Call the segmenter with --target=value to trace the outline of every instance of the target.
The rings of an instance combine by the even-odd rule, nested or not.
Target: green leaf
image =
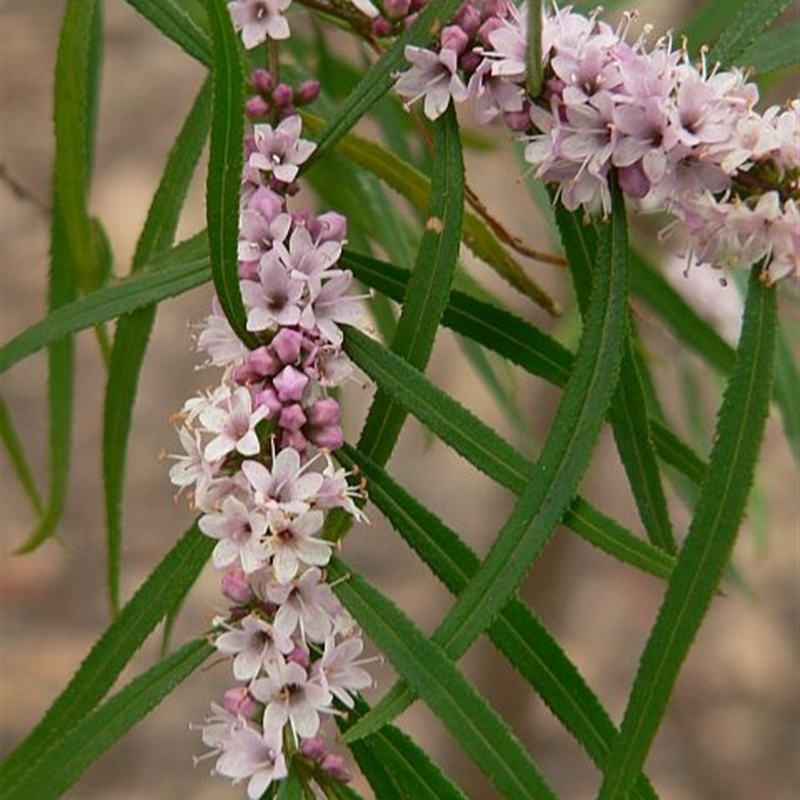
[[[588,463],[616,384],[626,332],[627,270],[627,242],[624,207],[615,187],[616,201],[610,223],[603,228],[591,306],[572,375],[567,384],[541,455],[525,484],[515,507],[497,537],[484,561],[434,634],[433,639],[454,656],[461,655],[490,623],[517,587],[569,506]],[[475,431],[474,443],[477,452],[484,449],[484,458],[504,463],[510,449],[518,465],[521,457],[501,440],[490,441]],[[442,426],[451,426],[452,421],[439,417],[439,423],[428,426],[442,438]],[[479,457],[473,461],[479,468],[486,468]],[[348,338],[348,349],[354,339]]]
[[[71,302],[77,295],[80,285],[90,290],[95,277],[94,231],[87,208],[94,136],[95,109],[100,53],[101,8],[96,1],[88,2],[71,0],[67,4],[60,32],[54,86],[55,153],[52,184],[53,188],[48,311],[52,312]],[[55,532],[65,504],[68,484],[73,404],[73,343],[70,338],[50,346],[48,354],[49,464],[50,484],[46,510],[37,527],[19,549],[23,552],[33,550]]]
[[[112,609],[116,612],[119,606],[119,586],[122,526],[122,505],[127,447],[140,372],[156,313],[156,305],[151,305],[118,318],[106,389],[103,422],[103,469],[106,510],[106,529],[108,556],[108,572],[107,583]],[[208,134],[211,87],[207,79],[200,91],[169,156],[163,175],[152,201],[132,262],[132,273],[140,272],[156,254],[167,251],[172,245],[185,197]]]
[[[336,143],[336,151],[377,176],[389,186],[406,198],[412,206],[422,214],[426,214],[430,192],[429,178],[415,167],[379,145],[349,132]],[[549,296],[530,276],[520,263],[506,250],[486,223],[474,213],[467,211],[464,215],[462,237],[464,244],[479,258],[496,271],[499,276],[515,289],[551,313],[558,313],[557,305]],[[322,121],[304,112],[303,116],[306,126],[313,131],[321,129]]]
[[[238,44],[226,5],[216,0],[208,4],[214,52],[212,114],[209,161],[206,196],[209,251],[216,294],[227,319],[237,336],[248,345],[254,345],[254,336],[245,329],[246,316],[239,285],[237,254],[241,177],[243,160],[244,106],[244,78]]]
[[[668,512],[666,499],[657,462],[642,380],[639,373],[633,346],[633,328],[629,319],[631,334],[625,342],[619,382],[611,405],[609,417],[617,447],[642,521],[650,541],[667,552],[675,553],[676,545]],[[571,271],[582,316],[586,317],[592,281],[591,270],[592,258],[597,246],[597,237],[593,228],[583,223],[577,212],[569,212],[559,202],[554,212]]]
[[[422,372],[427,365],[442,315],[447,303],[459,252],[464,198],[464,171],[457,118],[452,107],[433,125],[434,149],[430,204],[425,228],[416,258],[414,270],[408,282],[402,310],[391,345],[392,351]],[[360,447],[381,463],[386,463],[396,443],[407,414],[405,408],[379,388],[368,414],[360,439]]]
[[[442,319],[444,325],[494,351],[510,362],[516,364],[532,374],[542,377],[557,386],[563,386],[569,377],[574,361],[574,355],[542,331],[511,313],[454,290]],[[387,263],[345,250],[340,261],[343,265],[352,270],[359,280],[396,300],[401,299],[408,276],[407,272]],[[651,420],[652,433],[659,456],[698,483],[702,480],[705,470],[702,460],[672,432],[657,421]]]
[[[800,393],[797,389],[800,385],[800,374],[791,343],[786,335],[785,329],[779,327],[778,336],[773,393],[773,397],[778,405],[782,416],[784,431],[797,463],[800,463]]]
[[[510,598],[486,632],[490,640],[536,691],[569,732],[580,742],[598,765],[602,764],[610,751],[611,743],[617,733],[609,716],[580,674],[533,612],[518,599]],[[370,498],[419,557],[454,595],[459,595],[480,567],[479,559],[452,530],[392,480],[380,466],[355,449],[346,445],[336,456],[349,469],[356,467],[367,482]],[[402,710],[407,697],[396,692],[347,730],[343,739],[352,747],[365,736],[367,741],[387,730],[386,723]],[[635,796],[641,798],[655,796],[643,776],[637,786]],[[448,655],[455,658],[457,654],[448,650]]]
[[[205,232],[201,232],[154,259],[144,268],[127,278],[64,305],[24,331],[0,349],[0,372],[3,372],[21,360],[37,352],[44,347],[59,342],[67,336],[101,322],[113,319],[142,307],[176,296],[209,281],[211,277]]]
[[[25,452],[12,421],[5,401],[0,396],[0,439],[5,447],[21,485],[33,508],[40,516],[44,511],[44,505],[26,457]]]
[[[606,767],[598,800],[622,800],[627,797],[632,780],[641,768],[667,706],[679,671],[709,606],[730,556],[744,513],[762,440],[765,421],[768,413],[776,334],[776,288],[763,285],[759,277],[761,266],[752,269],[736,365],[727,387],[718,419],[708,473],[684,544],[656,620],[644,650],[617,741]]]
[[[275,796],[277,800],[302,800],[304,794],[302,782],[296,771],[291,771],[286,779],[282,780],[279,784],[278,790]]]
[[[523,492],[528,482],[538,475],[534,465],[473,414],[432,384],[416,370],[356,330],[349,330],[344,347],[362,369],[406,407],[416,417],[446,443],[495,481],[519,494]],[[669,559],[577,498],[573,514],[566,515],[563,522],[619,560],[627,561],[662,577],[669,572]]]
[[[196,19],[183,8],[184,4],[175,0],[125,0],[129,4],[168,38],[174,42],[189,55],[205,66],[210,67],[214,61],[210,37],[197,23]],[[206,5],[214,5],[213,2]]]
[[[798,44],[800,40],[800,18],[794,17],[779,27],[763,34],[749,47],[737,57],[737,63],[745,68],[754,70],[758,79],[776,71],[796,66],[800,61],[800,48]]]
[[[399,35],[373,66],[368,70],[342,106],[339,112],[328,124],[317,141],[317,147],[306,166],[318,160],[342,138],[369,110],[375,102],[393,86],[395,73],[409,67],[403,56],[406,45],[428,46],[435,34],[452,16],[462,0],[432,0],[421,10],[413,24]]]
[[[3,768],[3,789],[11,791],[28,778],[39,774],[39,761],[50,744],[61,739],[79,720],[87,716],[108,692],[121,672],[169,608],[188,592],[207,561],[214,543],[193,525],[157,567],[93,647],[66,688],[23,742],[8,757]]]
[[[740,56],[777,17],[791,4],[793,0],[760,0],[756,3],[740,1],[736,16],[725,18],[725,23],[708,57],[709,63],[720,62],[724,67],[736,63]]]
[[[148,713],[214,651],[212,645],[201,639],[189,643],[130,682],[127,686],[89,714],[71,720],[69,728],[61,732],[59,737],[48,742],[40,754],[36,772],[26,774],[20,783],[10,785],[4,780],[4,800],[57,800],[101,754],[119,739]]]
[[[396,606],[361,577],[353,573],[336,557],[328,566],[336,593],[364,630],[443,723],[476,764],[509,800],[556,800],[555,796],[521,745],[508,728],[437,644],[427,638]]]

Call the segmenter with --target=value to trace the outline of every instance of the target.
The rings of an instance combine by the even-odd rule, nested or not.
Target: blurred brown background
[[[748,586],[716,601],[677,688],[672,707],[647,766],[663,800],[792,800],[798,796],[798,474],[775,418],[771,419],[750,524],[742,532],[735,562]],[[78,338],[78,381],[70,501],[58,537],[30,556],[13,554],[35,523],[3,451],[0,559],[0,706],[3,755],[13,748],[60,691],[109,620],[104,585],[104,544],[99,442],[104,374],[95,341],[88,332]],[[1,298],[0,341],[5,342],[44,315],[49,225],[37,203],[48,202],[51,157],[51,82],[63,1],[1,0],[0,5],[0,161],[30,197],[21,199],[6,182],[0,185]],[[118,275],[125,273],[167,151],[203,77],[200,69],[121,2],[107,3],[106,41],[93,202],[111,237]],[[617,564],[562,530],[535,566],[523,591],[619,721],[641,648],[661,598],[659,583]],[[161,307],[142,379],[129,455],[129,484],[125,508],[124,587],[127,599],[191,521],[189,509],[175,504],[159,452],[176,448],[168,417],[188,396],[216,379],[195,371],[187,323],[207,314],[211,290],[206,286]],[[209,703],[226,683],[226,667],[220,665],[195,674],[122,742],[108,752],[67,795],[71,800],[137,800],[182,797],[204,800],[245,797],[244,789],[207,776],[209,762],[193,770],[191,758],[204,750],[188,723],[202,720]],[[509,510],[512,499],[429,437],[412,421],[390,466],[393,474],[483,553]],[[465,670],[508,719],[564,800],[589,800],[596,790],[599,778],[582,753],[485,642],[479,642],[463,660]],[[430,631],[451,601],[372,509],[373,526],[352,532],[345,556]],[[429,373],[529,454],[536,452],[558,396],[538,382],[516,375],[520,403],[534,436],[526,441],[507,423],[466,366],[453,339],[443,332]],[[2,390],[42,488],[46,486],[45,359],[36,355],[2,377]],[[510,228],[535,246],[550,246],[534,222],[513,158],[502,152],[469,160],[468,180]],[[462,760],[454,744],[429,712],[417,703],[401,720],[476,800],[494,797],[484,778]],[[583,493],[640,530],[607,431]],[[177,644],[201,632],[219,604],[215,578],[209,569],[192,594],[175,634]],[[641,320],[666,389],[677,382],[674,366],[683,356],[677,343],[645,314]],[[199,182],[186,209],[182,236],[203,228],[203,189]],[[353,385],[349,399],[349,438],[356,437],[370,390]],[[562,278],[552,268],[530,265],[556,295],[563,294]],[[125,679],[154,662],[156,643],[147,644]],[[513,304],[551,330],[555,324],[514,296]],[[711,418],[719,386],[703,387],[702,405]],[[391,670],[382,668],[374,698],[391,685]],[[711,301],[724,322],[731,292]],[[682,531],[687,515],[676,506],[676,528]],[[503,293],[484,267],[476,273]],[[669,24],[679,19],[678,4],[671,4]]]

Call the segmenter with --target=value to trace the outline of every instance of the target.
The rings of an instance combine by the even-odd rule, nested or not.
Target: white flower
[[[277,662],[267,667],[267,677],[258,679],[252,683],[250,690],[254,698],[265,704],[264,729],[281,730],[288,721],[296,738],[306,738],[317,735],[320,725],[320,713],[334,713],[331,706],[332,694],[314,679],[310,679],[305,669],[295,662]]]
[[[216,435],[204,448],[204,457],[211,462],[221,459],[235,450],[243,456],[251,456],[260,453],[260,443],[255,430],[256,425],[267,416],[268,410],[263,406],[253,407],[250,391],[244,387],[239,387],[232,391],[228,389],[215,404],[207,406],[199,413],[199,421],[206,430]]]
[[[286,634],[255,614],[250,614],[239,621],[240,629],[233,628],[218,636],[214,642],[216,649],[223,653],[234,655],[233,666],[234,677],[241,681],[249,681],[257,677],[263,668],[270,663],[280,660],[294,649],[294,643]]]
[[[216,763],[215,771],[219,774],[233,779],[234,783],[249,778],[247,790],[249,800],[259,800],[272,782],[286,777],[288,773],[286,762],[282,750],[282,735],[280,729],[266,727],[260,733],[247,724],[233,729],[230,739]]]
[[[272,582],[266,586],[266,599],[279,606],[274,619],[275,629],[288,636],[293,636],[298,627],[303,641],[324,642],[332,631],[335,617],[341,607],[328,583],[324,582],[321,570],[316,567],[310,567],[299,577],[286,584]]]
[[[458,54],[454,50],[443,48],[439,53],[409,45],[404,50],[405,59],[412,64],[411,68],[400,75],[395,85],[395,91],[402,97],[408,98],[407,106],[424,97],[424,112],[429,119],[434,120],[443,114],[452,99],[457,103],[467,99],[467,90],[457,71]]]
[[[300,138],[302,123],[300,115],[294,114],[284,119],[274,128],[268,124],[258,124],[254,126],[253,138],[255,150],[250,156],[247,163],[250,167],[272,175],[279,180],[288,183],[294,181],[299,171],[299,165],[305,162],[316,148],[316,143]]]
[[[279,519],[270,520],[274,532],[265,542],[267,554],[271,556],[275,578],[280,583],[288,583],[293,579],[302,565],[315,566],[325,566],[330,559],[332,543],[315,537],[321,529],[324,521],[323,511],[313,510],[289,520],[283,520],[283,525]]]
[[[209,537],[219,540],[213,551],[212,560],[215,568],[221,569],[240,564],[245,573],[252,573],[264,566],[265,556],[260,541],[267,531],[267,517],[259,508],[251,508],[232,494],[224,498],[220,510],[202,516],[198,522],[199,529]]]
[[[373,682],[369,673],[360,666],[370,660],[357,660],[363,649],[363,640],[357,636],[352,636],[337,645],[332,636],[326,639],[322,658],[313,664],[313,674],[319,676],[321,685],[327,689],[348,708],[352,708],[354,704],[352,693],[371,686]]]
[[[235,0],[227,5],[236,31],[241,31],[242,39],[245,48],[251,49],[263,43],[269,38],[277,40],[283,40],[289,38],[290,34],[289,24],[283,14],[291,4],[291,0]]]

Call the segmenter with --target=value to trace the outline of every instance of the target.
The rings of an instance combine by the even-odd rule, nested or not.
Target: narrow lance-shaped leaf
[[[201,639],[191,642],[136,678],[102,705],[87,715],[71,720],[70,726],[41,753],[36,773],[27,773],[21,783],[10,786],[4,782],[3,800],[57,800],[96,759],[146,715],[214,651],[212,645]]]
[[[616,384],[626,334],[627,268],[627,240],[624,205],[616,185],[614,212],[602,232],[591,307],[572,375],[565,389],[554,421],[534,471],[507,521],[503,526],[480,568],[463,591],[434,634],[433,639],[455,657],[463,653],[490,623],[515,590],[572,501],[589,460]]]
[[[46,346],[59,342],[65,337],[103,321],[111,320],[135,310],[181,294],[211,280],[205,231],[174,247],[168,252],[154,258],[145,269],[60,307],[0,348],[0,374]]]
[[[454,110],[451,106],[434,125],[434,148],[430,203],[425,228],[416,257],[414,270],[408,282],[402,310],[390,348],[422,372],[427,365],[441,318],[447,303],[458,257],[463,215],[464,189],[464,172],[458,125]],[[391,397],[379,388],[368,414],[360,439],[360,447],[380,463],[386,463],[395,445],[408,412]]]
[[[22,487],[34,510],[41,515],[44,511],[44,505],[24,451],[23,446],[16,431],[5,400],[0,396],[0,439],[7,452]]]
[[[215,1],[208,4],[214,52],[212,118],[206,200],[209,250],[215,289],[221,306],[232,329],[243,342],[253,345],[254,337],[245,328],[245,312],[239,284],[237,254],[241,176],[243,159],[244,107],[244,79],[238,43],[225,3]]]
[[[597,764],[602,766],[617,732],[609,716],[576,668],[532,611],[517,598],[511,597],[487,630],[487,635],[497,648],[529,683],[555,715],[583,746]],[[452,530],[391,479],[383,469],[355,449],[345,446],[336,456],[349,468],[357,467],[368,483],[370,498],[414,551],[453,594],[458,595],[481,565],[479,559]],[[403,696],[394,695],[399,704],[396,708],[383,700],[379,706],[386,711],[383,719],[372,713],[347,729],[345,739],[351,747],[362,741],[366,743],[387,730],[386,721],[402,710]],[[634,798],[655,798],[655,794],[643,775],[635,787]]]
[[[190,589],[208,559],[214,543],[192,526],[157,567],[94,646],[66,688],[23,742],[8,756],[3,768],[3,788],[10,791],[27,775],[38,773],[39,761],[47,747],[55,742],[80,719],[86,716],[104,697],[132,657],[165,614],[166,610],[173,607]]]
[[[610,420],[616,444],[642,521],[650,541],[668,552],[675,552],[676,547],[653,442],[642,381],[639,373],[633,348],[633,327],[624,344],[620,378],[610,409]],[[582,316],[588,313],[588,298],[591,291],[591,253],[596,249],[596,236],[593,228],[582,223],[576,212],[569,212],[560,203],[556,205],[555,216],[572,274]]]
[[[89,183],[91,171],[95,97],[99,54],[101,8],[96,1],[70,0],[66,7],[60,34],[54,85],[55,154],[53,168],[53,190],[48,311],[52,312],[74,300],[82,283],[88,289],[93,281],[95,252],[91,245],[94,235],[87,209]],[[63,511],[68,485],[73,405],[73,343],[70,337],[50,346],[48,355],[49,457],[50,491],[45,515],[19,551],[33,550],[54,533]]]
[[[718,419],[708,473],[684,544],[656,620],[644,650],[617,740],[607,765],[598,800],[622,800],[627,797],[633,779],[641,768],[666,709],[680,669],[713,597],[728,561],[743,517],[768,414],[776,331],[776,288],[763,285],[758,265],[752,271],[736,365],[726,390]]]
[[[330,563],[329,570],[337,594],[368,635],[392,662],[399,673],[405,677],[477,765],[509,800],[556,800],[555,796],[522,746],[505,724],[437,645],[423,634],[396,606],[361,577],[352,573],[337,557]]]
[[[176,0],[125,0],[128,4],[136,10],[168,38],[204,66],[210,67],[213,62],[212,47],[210,37],[182,7]]]
[[[121,558],[122,506],[126,454],[133,410],[141,368],[155,317],[156,308],[154,304],[119,318],[113,344],[105,396],[103,423],[103,470],[105,493],[107,552],[107,586],[112,609],[116,612],[119,606],[119,583]],[[188,188],[207,137],[211,94],[210,80],[206,80],[198,95],[170,154],[163,175],[153,199],[133,257],[132,272],[139,272],[158,253],[168,250],[172,244]]]
[[[534,375],[541,377],[558,386],[563,386],[568,379],[574,362],[574,355],[555,340],[534,326],[509,312],[458,291],[454,290],[441,321],[445,326],[478,342]],[[396,300],[401,299],[408,273],[392,265],[346,250],[341,259],[342,264],[351,269],[359,280]],[[706,469],[702,460],[670,430],[656,420],[650,420],[654,441],[660,457],[696,482],[701,481]]]
[[[364,371],[394,395],[416,417],[442,440],[495,481],[519,494],[523,492],[528,483],[537,473],[533,464],[481,420],[431,383],[417,371],[361,333],[354,330],[349,332],[345,348]],[[664,577],[669,571],[670,558],[601,514],[580,497],[576,497],[562,521],[589,541],[618,559]]]

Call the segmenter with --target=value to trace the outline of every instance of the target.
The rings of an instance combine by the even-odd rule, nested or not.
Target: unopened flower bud
[[[322,760],[320,766],[323,772],[329,775],[333,780],[344,783],[352,780],[352,777],[345,767],[345,763],[343,757],[334,753],[328,753]]]
[[[320,81],[313,79],[308,79],[301,82],[297,89],[294,100],[299,105],[303,105],[311,103],[319,97],[320,91]]]
[[[392,32],[392,25],[385,17],[378,17],[372,20],[371,27],[372,34],[376,37],[380,38],[390,36]]]
[[[271,98],[276,105],[283,107],[292,103],[294,98],[294,92],[291,86],[285,83],[279,83],[271,93]]]
[[[245,574],[241,569],[234,569],[225,573],[221,580],[221,591],[224,596],[236,603],[241,604],[249,603],[253,598],[253,592]]]
[[[251,696],[246,686],[236,686],[226,690],[223,695],[223,707],[231,713],[246,719],[251,719],[256,713],[258,709],[258,704]]]
[[[307,669],[310,663],[310,657],[308,651],[301,647],[295,647],[286,657],[287,661],[297,663],[305,669]]]
[[[300,355],[304,337],[302,333],[292,328],[282,327],[272,340],[271,345],[273,351],[282,364],[290,364],[296,362]]]
[[[269,111],[269,105],[263,97],[257,95],[248,99],[245,104],[245,112],[248,117],[252,119],[257,119],[266,116]]]
[[[262,68],[257,68],[251,73],[250,82],[254,89],[264,96],[269,95],[275,86],[275,80],[273,75],[268,71]]]
[[[290,365],[286,365],[276,376],[273,381],[274,388],[280,401],[284,403],[292,401],[297,401],[301,400],[304,391],[309,381],[309,376]]]
[[[469,37],[474,37],[481,23],[481,14],[478,8],[477,8],[468,1],[461,6],[453,20],[455,24],[459,25]]]
[[[454,51],[460,55],[465,51],[469,41],[469,37],[461,27],[457,25],[448,25],[443,28],[441,32],[440,39],[441,46],[443,50],[445,49]]]
[[[275,418],[281,412],[283,405],[279,399],[275,391],[272,387],[268,387],[257,393],[254,398],[254,407],[263,406],[267,408],[267,414],[268,418]]]
[[[326,745],[324,741],[321,737],[315,736],[303,740],[300,746],[300,751],[305,757],[315,761],[321,761],[328,753]]]
[[[253,375],[261,378],[273,375],[281,368],[282,364],[269,348],[263,345],[251,351],[247,355],[245,361],[247,367]]]
[[[409,12],[411,0],[385,0],[384,4],[384,10],[390,18],[397,19],[404,17]]]
[[[529,115],[524,109],[523,111],[511,112],[505,112],[503,115],[504,122],[510,129],[516,132],[522,132],[527,131],[530,126],[530,120]]]
[[[302,407],[296,403],[289,406],[284,407],[280,413],[278,420],[279,426],[289,431],[298,431],[306,424],[307,419]]]
[[[247,208],[258,213],[268,222],[272,221],[275,217],[283,211],[284,205],[284,200],[280,195],[264,186],[259,186],[247,203]]]

